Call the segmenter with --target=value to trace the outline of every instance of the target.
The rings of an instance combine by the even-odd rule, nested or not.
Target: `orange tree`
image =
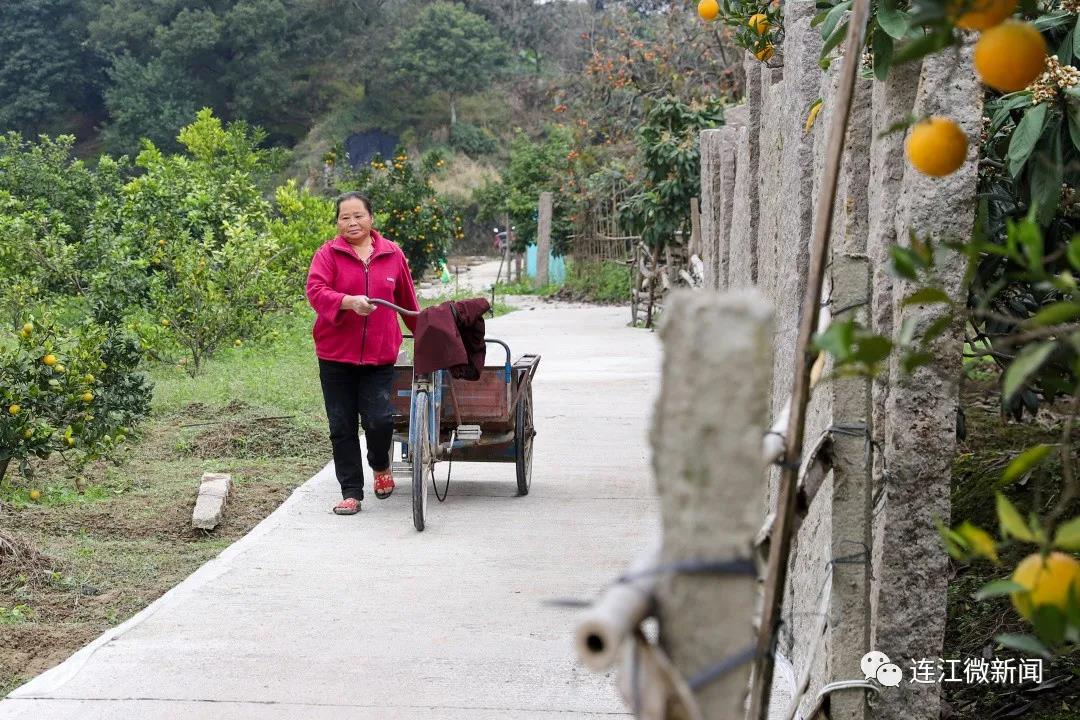
[[[412,161],[404,149],[399,148],[389,161],[376,156],[369,165],[345,174],[339,183],[339,191],[358,190],[370,197],[375,215],[375,229],[401,246],[408,260],[414,278],[419,279],[426,270],[435,268],[454,243],[464,237],[460,217],[448,201],[437,194],[430,181],[446,164],[439,151],[428,152],[417,162]]]
[[[1004,543],[1028,543],[1036,549],[1004,579],[984,587],[978,598],[1010,595],[1017,611],[1031,623],[1035,634],[998,636],[1000,643],[1043,655],[1080,642],[1080,564],[1072,554],[1080,550],[1080,518],[1067,518],[1080,494],[1074,428],[1080,416],[1080,300],[1076,279],[1080,272],[1080,214],[1074,190],[1080,169],[1080,73],[1070,66],[1080,46],[1075,2],[1065,2],[1061,10],[1045,11],[1030,2],[1020,5],[1014,0],[877,0],[872,8],[863,73],[881,80],[898,66],[955,45],[974,43],[973,68],[986,87],[985,117],[979,143],[979,203],[973,238],[953,238],[936,246],[912,227],[909,245],[892,247],[893,272],[919,285],[904,304],[928,304],[940,308],[939,316],[922,331],[903,327],[897,338],[876,337],[849,321],[834,323],[816,342],[836,358],[839,371],[874,373],[891,350],[900,353],[902,367],[909,371],[929,361],[929,344],[949,327],[961,321],[966,331],[966,355],[989,358],[1001,368],[1002,413],[1018,418],[1050,400],[1063,397],[1066,409],[1059,442],[1026,448],[1005,469],[999,487],[1007,488],[1036,467],[1056,458],[1061,470],[1061,490],[1053,504],[1023,515],[1003,493],[997,498],[998,532]],[[945,176],[963,165],[968,139],[947,117],[904,119],[893,130],[911,129],[906,146],[909,162],[925,175]],[[967,520],[954,528],[940,528],[947,549],[956,558],[984,557],[997,564],[1003,543]],[[827,68],[832,52],[846,33],[850,0],[826,4],[814,21],[825,39],[820,63]],[[943,245],[967,258],[967,291],[963,297],[949,297],[936,277]]]
[[[13,334],[0,341],[0,480],[12,462],[18,462],[24,476],[32,476],[32,459],[45,460],[55,453],[76,464],[104,457],[113,457],[136,425],[150,410],[151,385],[137,369],[142,355],[140,344],[103,316],[102,323],[88,322],[74,328],[63,328],[46,319],[29,319]]]

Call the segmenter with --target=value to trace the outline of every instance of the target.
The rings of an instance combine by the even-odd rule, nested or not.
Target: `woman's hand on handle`
[[[367,296],[361,295],[347,296],[342,299],[342,306],[344,309],[351,310],[362,316],[370,315],[374,311],[376,306],[369,302]]]

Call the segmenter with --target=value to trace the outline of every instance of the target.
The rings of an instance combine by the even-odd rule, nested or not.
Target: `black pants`
[[[368,447],[368,465],[379,472],[389,468],[393,429],[391,398],[393,365],[373,366],[361,366],[320,359],[320,378],[328,420],[337,478],[341,486],[343,498],[364,499],[364,478],[359,428],[363,427]]]

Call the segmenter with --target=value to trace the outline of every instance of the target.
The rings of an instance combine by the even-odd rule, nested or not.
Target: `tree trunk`
[[[450,97],[450,106],[451,128],[451,132],[454,125],[456,125],[457,120],[456,109],[456,102],[455,98],[452,94]]]
[[[11,459],[10,457],[0,456],[0,481],[2,481],[5,475]]]

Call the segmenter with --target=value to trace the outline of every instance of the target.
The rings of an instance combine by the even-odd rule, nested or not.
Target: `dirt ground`
[[[330,453],[325,431],[289,418],[265,419],[266,412],[236,401],[219,409],[192,403],[180,411],[151,421],[130,462],[119,468],[102,463],[89,468],[79,482],[84,493],[50,490],[41,503],[21,502],[27,480],[8,477],[0,497],[0,696],[63,660],[105,630],[135,614],[265,518],[301,483],[320,468]],[[209,469],[232,473],[234,484],[222,525],[211,533],[191,528],[191,515],[201,474]],[[50,473],[61,474],[62,467],[42,467],[33,483],[71,485],[72,479],[49,480]]]

